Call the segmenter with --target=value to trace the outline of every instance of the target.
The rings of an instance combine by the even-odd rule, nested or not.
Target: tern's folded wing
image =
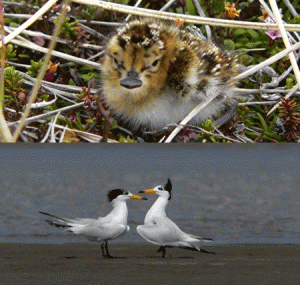
[[[109,240],[114,239],[124,234],[128,231],[127,226],[125,226],[121,224],[104,224],[92,223],[83,227],[77,227],[78,231],[76,233],[74,230],[74,233],[80,234],[85,236],[90,239],[95,240],[101,241],[102,240]]]
[[[150,242],[155,243],[160,245],[173,243],[180,242],[180,239],[175,231],[171,228],[165,225],[161,224],[158,224],[154,225],[142,225],[137,227],[137,230],[140,235],[144,238]]]

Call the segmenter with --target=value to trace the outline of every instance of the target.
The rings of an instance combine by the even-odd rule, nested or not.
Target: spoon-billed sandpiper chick
[[[102,69],[103,88],[105,100],[115,116],[129,124],[135,130],[142,126],[152,130],[158,130],[169,124],[178,123],[195,107],[206,99],[218,95],[215,99],[204,108],[189,124],[197,125],[210,117],[218,126],[229,120],[237,110],[237,102],[231,98],[236,82],[230,81],[239,71],[239,65],[236,59],[213,44],[209,43],[178,26],[159,21],[152,21],[148,20],[135,20],[119,28],[117,33],[111,37],[107,44],[105,60]]]

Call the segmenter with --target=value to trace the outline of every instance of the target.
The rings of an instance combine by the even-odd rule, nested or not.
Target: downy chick
[[[231,98],[234,94],[233,89],[237,82],[229,80],[239,73],[239,65],[236,59],[213,44],[207,42],[182,28],[158,20],[152,21],[148,20],[135,20],[119,28],[117,33],[111,37],[107,44],[105,60],[102,69],[102,76],[104,96],[105,100],[115,116],[119,119],[126,122],[134,130],[144,127],[150,130],[158,130],[172,123],[178,124],[190,111],[207,98],[218,95],[215,99],[191,120],[189,124],[197,125],[209,118],[213,120],[216,125],[221,125],[233,117],[237,109],[237,102]]]

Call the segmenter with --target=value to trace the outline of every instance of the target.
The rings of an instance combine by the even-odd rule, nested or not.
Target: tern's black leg
[[[104,249],[104,242],[101,243],[102,256],[105,257],[106,255]]]
[[[162,258],[165,258],[166,248],[163,246],[162,246],[156,251],[158,252],[162,252]]]
[[[106,240],[105,242],[106,256],[108,258],[114,258],[109,254],[108,247],[108,243]]]

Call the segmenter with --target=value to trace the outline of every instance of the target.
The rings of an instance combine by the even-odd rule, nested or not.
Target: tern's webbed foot
[[[104,254],[103,257],[106,258],[111,258],[109,259],[115,258],[109,254]]]

